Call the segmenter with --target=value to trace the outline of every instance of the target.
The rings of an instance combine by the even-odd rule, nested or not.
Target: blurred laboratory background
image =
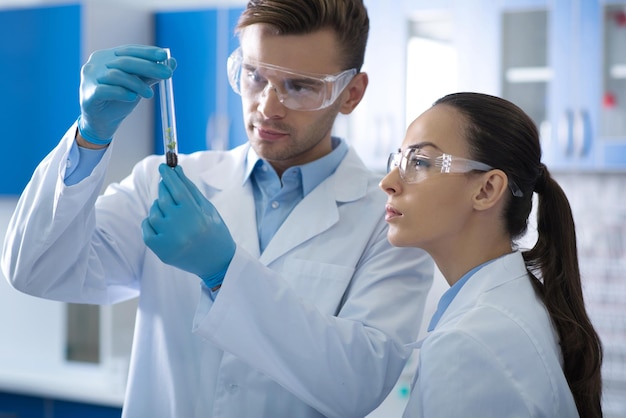
[[[363,70],[371,75],[365,99],[352,115],[338,119],[334,132],[348,139],[370,167],[383,172],[387,156],[402,140],[406,125],[440,96],[453,91],[478,91],[502,96],[522,106],[539,126],[546,164],[569,195],[574,212],[587,308],[604,344],[604,409],[606,418],[626,417],[626,1],[586,0],[365,0],[371,19],[370,39]],[[94,0],[72,1],[0,0],[0,120],[4,170],[0,186],[0,234],[3,238],[12,211],[36,164],[51,150],[78,115],[79,69],[93,50],[129,43],[154,44],[170,48],[179,66],[173,78],[181,153],[207,148],[229,148],[245,142],[239,98],[230,91],[226,77],[226,57],[238,45],[232,30],[246,0]],[[35,298],[16,292],[0,276],[0,418],[120,417],[134,324],[135,301],[104,307],[58,303]],[[120,181],[141,157],[163,151],[155,101],[144,101],[121,127],[119,135],[133,140],[116,143],[107,182]],[[369,418],[400,418],[407,398],[415,360],[411,360],[393,392]],[[426,306],[425,321],[429,320],[446,285],[438,276]],[[521,245],[533,245],[533,225]]]

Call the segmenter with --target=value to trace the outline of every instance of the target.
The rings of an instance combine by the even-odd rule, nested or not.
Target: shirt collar
[[[332,137],[332,151],[323,157],[309,163],[297,166],[301,172],[302,185],[303,195],[305,196],[334,172],[348,152],[348,147],[346,142],[337,137]],[[258,169],[263,165],[263,161],[251,146],[247,155],[245,169],[244,183],[248,180],[254,171]]]
[[[252,147],[249,147],[246,158],[245,163],[245,172],[242,183],[245,184],[249,180],[252,173],[255,168],[262,165],[262,161],[261,159]]]
[[[329,177],[336,169],[345,156],[348,150],[347,143],[336,137],[332,137],[332,151],[328,154],[321,158],[301,166],[303,194],[305,196],[316,187],[325,179]]]

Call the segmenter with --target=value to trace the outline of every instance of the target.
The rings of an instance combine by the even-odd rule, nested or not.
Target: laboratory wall
[[[371,30],[364,68],[370,80],[366,96],[352,116],[339,116],[334,133],[346,137],[370,167],[383,172],[386,156],[401,143],[407,124],[441,94],[459,90],[470,90],[506,96],[527,107],[541,129],[546,161],[570,198],[576,222],[586,303],[604,344],[605,417],[626,417],[626,162],[626,127],[619,134],[603,135],[602,121],[617,114],[613,122],[626,120],[625,73],[626,59],[619,48],[599,44],[608,36],[621,46],[626,40],[619,18],[622,8],[626,23],[626,1],[590,0],[579,2],[539,0],[397,0],[390,8],[388,0],[364,0],[370,12]],[[37,161],[49,151],[78,115],[78,87],[80,66],[94,50],[127,43],[167,43],[180,50],[179,97],[184,114],[178,119],[191,139],[182,150],[231,147],[245,140],[238,119],[237,98],[219,78],[225,76],[221,61],[237,42],[230,34],[238,10],[245,6],[246,0],[0,0],[0,19],[20,13],[53,16],[49,28],[38,25],[41,43],[28,50],[37,31],[22,32],[21,26],[0,25],[0,46],[28,54],[29,71],[0,72],[0,122],[11,134],[0,139],[13,176],[3,176],[0,188],[0,238],[4,235],[20,191]],[[98,309],[99,360],[95,362],[67,362],[68,305],[30,297],[13,290],[0,273],[0,417],[7,402],[41,411],[72,411],[60,416],[77,417],[86,405],[99,407],[90,416],[115,416],[122,404],[134,322],[134,302]],[[156,103],[145,100],[120,128],[113,155],[106,182],[120,181],[142,157],[162,150]],[[416,361],[412,358],[398,383],[384,404],[368,418],[401,417]],[[428,322],[446,285],[438,273],[427,303],[424,322]],[[439,56],[419,48],[411,55],[411,37],[435,39]],[[616,54],[617,63],[597,63],[603,50]],[[45,50],[46,41],[58,54],[37,56],[37,48]],[[519,26],[526,32],[531,24],[533,36],[519,36],[513,29]],[[523,242],[531,246],[535,234],[533,224]],[[609,104],[603,102],[610,88],[619,93]],[[64,10],[63,21],[55,20],[51,8]],[[579,38],[599,43],[591,46],[580,45]],[[16,100],[27,93],[37,100]],[[612,74],[619,75],[607,83],[602,81]],[[201,96],[194,92],[194,83],[202,91]],[[214,21],[216,28],[202,27]],[[585,68],[591,73],[573,72]]]

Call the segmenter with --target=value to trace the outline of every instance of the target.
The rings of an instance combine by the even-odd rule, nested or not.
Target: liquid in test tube
[[[160,106],[165,156],[167,165],[171,167],[176,167],[178,162],[178,148],[175,111],[173,90],[172,77],[159,81]],[[167,54],[167,60],[171,57],[169,48],[164,48]]]

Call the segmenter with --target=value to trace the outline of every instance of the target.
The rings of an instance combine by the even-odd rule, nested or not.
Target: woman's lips
[[[388,221],[392,219],[403,215],[403,214],[390,205],[386,205],[386,214],[385,218],[387,222]]]

